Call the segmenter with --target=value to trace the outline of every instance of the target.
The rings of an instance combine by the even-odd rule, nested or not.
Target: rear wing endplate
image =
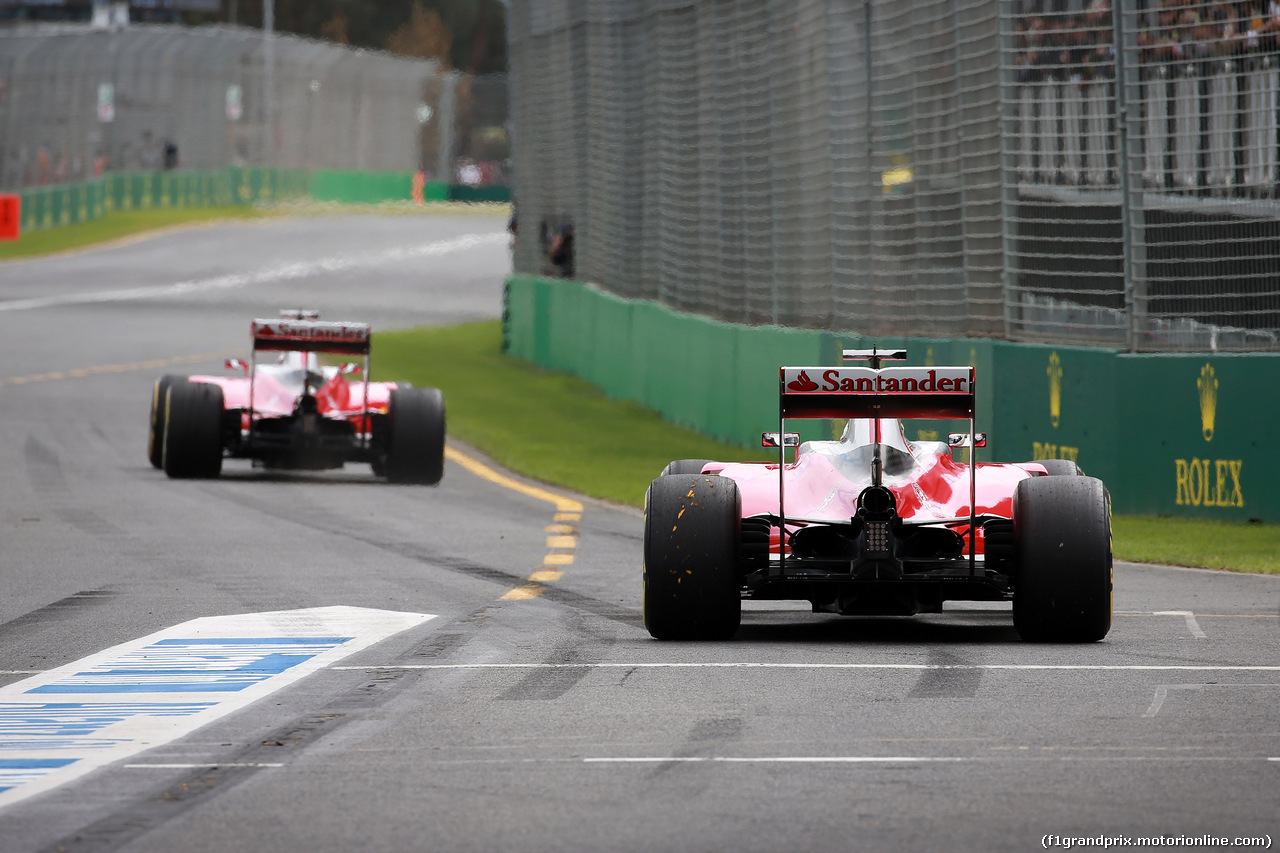
[[[364,323],[337,322],[291,319],[269,320],[259,319],[252,322],[251,330],[254,350],[347,353],[361,355],[369,355],[371,344],[370,326]]]

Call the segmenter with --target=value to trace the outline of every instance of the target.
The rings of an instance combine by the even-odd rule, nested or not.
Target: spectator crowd
[[[1191,0],[1156,0],[1137,16],[1137,41],[1142,62],[1176,62],[1245,56],[1275,52],[1280,46],[1280,0],[1257,0],[1202,2]],[[1109,79],[1114,75],[1115,45],[1111,0],[1095,0],[1081,12],[1031,11],[1022,15],[1014,24],[1015,64],[1020,82],[1051,78],[1087,83],[1097,79]]]

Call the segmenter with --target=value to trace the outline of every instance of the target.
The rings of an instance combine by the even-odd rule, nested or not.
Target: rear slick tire
[[[1111,624],[1113,579],[1109,494],[1100,480],[1088,477],[1055,476],[1030,478],[1020,481],[1015,491],[1013,505],[1015,559],[1013,613],[1015,627],[1023,640],[1038,642],[1094,643],[1107,635]]]
[[[148,443],[148,458],[152,466],[157,469],[163,469],[163,453],[166,428],[167,397],[169,388],[173,383],[187,382],[187,376],[165,375],[156,380],[153,389],[150,416],[150,425]]]
[[[662,472],[660,476],[665,476],[681,474],[701,474],[703,467],[711,462],[711,460],[699,459],[684,459],[671,461]]]
[[[1036,460],[1036,464],[1042,465],[1049,476],[1083,476],[1083,473],[1075,461],[1064,459],[1044,459],[1042,460]]]
[[[167,390],[165,402],[165,427],[162,465],[167,475],[172,478],[214,478],[219,476],[223,457],[222,428],[224,409],[224,397],[220,386],[207,382],[173,382]]]
[[[735,480],[718,476],[685,474],[663,476],[654,480],[646,493],[643,555],[643,611],[645,627],[658,640],[729,640],[735,634],[741,623],[741,602],[739,577],[741,526],[741,500]]]
[[[391,392],[388,408],[388,438],[385,470],[389,481],[395,483],[437,485],[443,477],[446,424],[443,395],[439,389],[401,387]]]

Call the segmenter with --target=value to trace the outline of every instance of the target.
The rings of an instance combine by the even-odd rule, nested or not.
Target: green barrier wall
[[[1106,482],[1118,512],[1280,522],[1280,470],[1263,441],[1264,430],[1279,419],[1280,355],[1127,355],[1105,350],[958,339],[871,339],[798,329],[738,326],[673,311],[653,302],[625,300],[577,282],[514,275],[508,279],[504,316],[505,346],[513,356],[588,379],[611,396],[640,402],[661,412],[669,420],[739,446],[757,446],[760,432],[777,429],[778,368],[785,364],[838,364],[843,347],[906,347],[912,365],[972,364],[977,374],[977,428],[990,438],[979,459],[1009,461],[1065,457]],[[947,432],[968,428],[964,422],[910,421],[909,438],[943,441]],[[824,437],[830,427],[809,423],[801,431],[806,438]]]
[[[512,198],[510,187],[497,185],[477,187],[473,187],[465,185],[448,185],[447,200],[472,203],[477,202],[504,203],[510,202]]]
[[[343,170],[319,170],[312,175],[310,194],[315,200],[348,203],[373,204],[390,201],[408,201],[413,199],[414,174],[410,172],[390,172]],[[512,199],[510,188],[505,186],[472,187],[463,185],[451,185],[440,182],[426,182],[422,189],[423,201],[508,202]]]
[[[23,191],[21,230],[25,233],[79,223],[99,218],[108,212],[191,207],[223,206],[306,196],[309,191],[310,174],[301,170],[253,168],[229,168],[213,172],[145,172],[115,173],[93,181]]]
[[[321,201],[370,204],[413,200],[413,173],[342,170],[305,170],[233,167],[212,172],[145,172],[113,173],[93,181],[20,191],[22,206],[21,231],[25,233],[89,221],[112,211],[123,211],[246,204],[281,199],[309,197]],[[506,187],[473,188],[428,181],[422,188],[423,201],[509,202],[510,190]]]
[[[311,180],[310,193],[315,200],[345,203],[375,204],[390,201],[410,201],[413,197],[413,173],[345,170],[321,170],[314,173]],[[426,182],[423,187],[423,201],[442,201],[448,199],[448,185],[437,182]]]

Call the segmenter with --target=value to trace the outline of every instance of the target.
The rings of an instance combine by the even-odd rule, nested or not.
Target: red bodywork
[[[889,446],[906,448],[915,464],[907,474],[885,477],[884,486],[894,493],[898,515],[907,520],[954,519],[970,516],[970,465],[955,461],[947,444],[940,442],[908,442],[903,435],[900,422],[894,419],[881,420],[883,437],[891,439]],[[785,507],[789,530],[799,529],[802,521],[847,522],[855,515],[858,496],[870,483],[870,479],[861,477],[832,457],[857,452],[858,446],[847,442],[808,442],[800,447],[795,461],[787,463],[785,477]],[[743,517],[780,514],[778,463],[712,463],[703,470],[735,479],[741,496]],[[1012,497],[1018,481],[1046,472],[1040,464],[979,463],[976,473],[976,514],[1012,518]],[[967,552],[968,520],[947,525],[965,538]],[[982,527],[978,527],[977,554],[983,553]],[[771,544],[776,552],[779,538],[775,527]]]
[[[253,382],[247,377],[204,375],[192,375],[188,381],[216,384],[223,389],[225,410],[241,410],[242,430],[250,429],[250,390],[252,386],[253,419],[286,417],[292,414],[302,393],[300,384],[283,381],[275,365],[259,365]],[[323,417],[349,420],[355,426],[357,433],[367,433],[369,428],[363,417],[366,386],[368,395],[368,410],[370,414],[386,414],[391,391],[398,386],[393,382],[369,382],[348,380],[336,367],[321,368],[312,356],[313,367],[328,377],[315,393],[318,413]]]

